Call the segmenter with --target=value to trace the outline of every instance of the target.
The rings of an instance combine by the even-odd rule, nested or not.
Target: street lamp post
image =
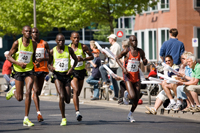
[[[34,23],[34,27],[36,27],[36,0],[33,0],[33,6],[34,6],[33,11],[34,17],[33,15]]]

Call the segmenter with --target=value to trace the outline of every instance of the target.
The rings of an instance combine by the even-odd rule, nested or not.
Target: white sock
[[[174,99],[170,99],[170,103],[173,104],[175,104],[176,103]]]
[[[177,104],[180,105],[183,103],[179,100],[177,100]]]
[[[130,111],[128,115],[131,116],[133,112]]]
[[[15,89],[13,91],[13,95],[16,90],[17,89]],[[12,88],[14,87],[15,88],[15,84]]]
[[[80,112],[78,111],[76,111],[76,114],[80,114]]]
[[[193,107],[195,107],[195,105],[190,105]]]
[[[28,116],[26,116],[25,115],[24,120],[28,118]]]
[[[157,109],[156,111],[155,107],[152,108],[157,112]]]
[[[41,116],[41,112],[39,111],[37,111],[37,115],[39,115],[40,114]]]

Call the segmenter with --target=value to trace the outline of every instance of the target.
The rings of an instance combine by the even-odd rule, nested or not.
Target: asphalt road
[[[35,107],[33,101],[31,107],[30,111],[29,118],[35,125],[34,127],[23,127],[22,123],[23,121],[25,107],[24,106],[24,99],[22,102],[18,102],[15,98],[11,98],[8,102],[4,97],[0,96],[0,132],[20,133],[23,132],[29,133],[33,132],[42,133],[60,133],[64,132],[75,133],[128,133],[132,132],[137,133],[161,133],[159,132],[166,133],[198,133],[200,130],[200,122],[198,122],[181,119],[172,118],[160,116],[149,115],[142,113],[134,113],[134,117],[136,121],[135,123],[131,123],[126,119],[128,112],[125,110],[115,108],[95,106],[80,104],[80,111],[83,116],[83,121],[78,122],[75,117],[75,113],[73,103],[65,106],[66,110],[67,126],[61,127],[59,125],[61,121],[61,116],[59,108],[58,102],[41,101],[41,112],[45,121],[40,123],[37,120]]]

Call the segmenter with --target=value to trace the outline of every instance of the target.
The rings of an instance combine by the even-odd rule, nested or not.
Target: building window
[[[194,8],[197,9],[195,8],[200,8],[200,0],[193,0],[194,2]]]
[[[141,47],[143,50],[144,51],[145,51],[144,44],[144,31],[142,31],[141,34]]]
[[[169,29],[165,29],[167,30],[164,29],[162,30],[161,31],[161,44],[162,44],[169,39]]]
[[[157,56],[157,52],[156,37],[156,30],[150,30],[148,31],[149,43],[149,53],[148,51],[149,55],[149,60],[156,60]]]
[[[198,59],[200,59],[200,41],[199,41],[198,42]],[[197,28],[197,35],[198,41],[199,39],[200,40],[200,28]]]
[[[134,32],[134,34],[138,40],[137,33],[138,32]]]
[[[161,0],[161,9],[168,9],[169,7],[169,0]]]

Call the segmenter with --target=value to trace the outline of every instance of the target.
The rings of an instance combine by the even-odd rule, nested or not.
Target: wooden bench
[[[109,101],[109,87],[103,88],[105,87],[99,87],[99,91],[100,97],[101,100],[103,96],[105,99],[105,100]],[[88,89],[93,90],[93,86],[88,86],[84,87],[84,100],[86,97],[86,89]]]

